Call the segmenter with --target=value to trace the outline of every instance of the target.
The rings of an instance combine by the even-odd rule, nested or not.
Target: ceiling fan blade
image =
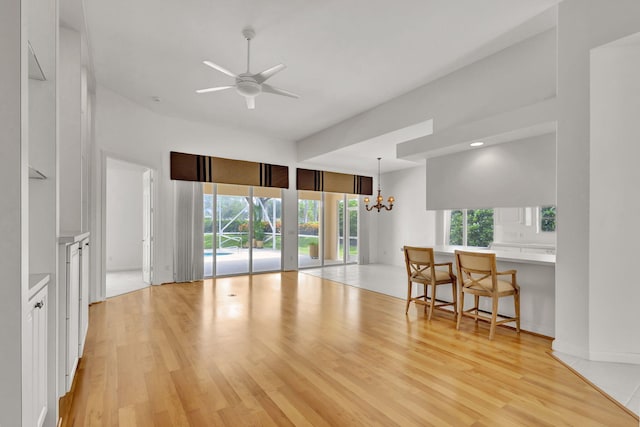
[[[236,77],[238,76],[225,68],[213,63],[214,62],[208,61],[203,61],[204,64],[214,69],[231,77],[237,78]]]
[[[248,109],[255,109],[255,97],[245,97],[246,103]]]
[[[232,86],[228,86],[214,87],[203,89],[196,90],[196,93],[202,94],[200,93],[206,93],[224,90],[228,89],[233,88],[236,86],[234,85]]]
[[[266,81],[266,80],[285,68],[287,67],[283,64],[279,64],[275,66],[256,74],[253,76],[255,80],[259,83]]]
[[[274,87],[270,85],[262,83],[264,84],[260,85],[262,86],[262,91],[265,92],[274,94],[279,95],[286,96],[294,98],[299,98],[299,95],[296,94],[285,90]]]

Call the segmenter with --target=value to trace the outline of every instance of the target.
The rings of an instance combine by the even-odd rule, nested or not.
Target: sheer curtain
[[[174,282],[181,282],[202,280],[204,276],[204,251],[203,218],[203,185],[199,182],[183,181],[175,180],[174,185],[174,216],[175,220],[174,237]]]

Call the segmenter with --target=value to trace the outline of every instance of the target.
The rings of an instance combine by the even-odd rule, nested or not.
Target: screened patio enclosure
[[[282,210],[281,189],[222,184],[204,184],[204,277],[244,274],[269,271],[280,271],[282,264],[281,241],[281,214]]]

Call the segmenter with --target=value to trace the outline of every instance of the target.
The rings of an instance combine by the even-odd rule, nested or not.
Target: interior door
[[[152,279],[151,275],[152,269],[151,261],[152,251],[152,182],[152,170],[148,169],[143,172],[143,225],[142,250],[143,252],[142,261],[143,282],[150,284]]]

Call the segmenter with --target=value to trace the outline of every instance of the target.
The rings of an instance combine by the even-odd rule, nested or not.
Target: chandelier
[[[371,211],[375,208],[379,213],[381,209],[392,210],[393,204],[395,200],[393,196],[390,196],[387,201],[390,206],[383,205],[383,198],[381,194],[380,183],[380,163],[381,157],[378,157],[378,187],[376,201],[377,202],[375,205],[369,206],[370,201],[369,197],[364,197],[365,207],[367,211]]]

